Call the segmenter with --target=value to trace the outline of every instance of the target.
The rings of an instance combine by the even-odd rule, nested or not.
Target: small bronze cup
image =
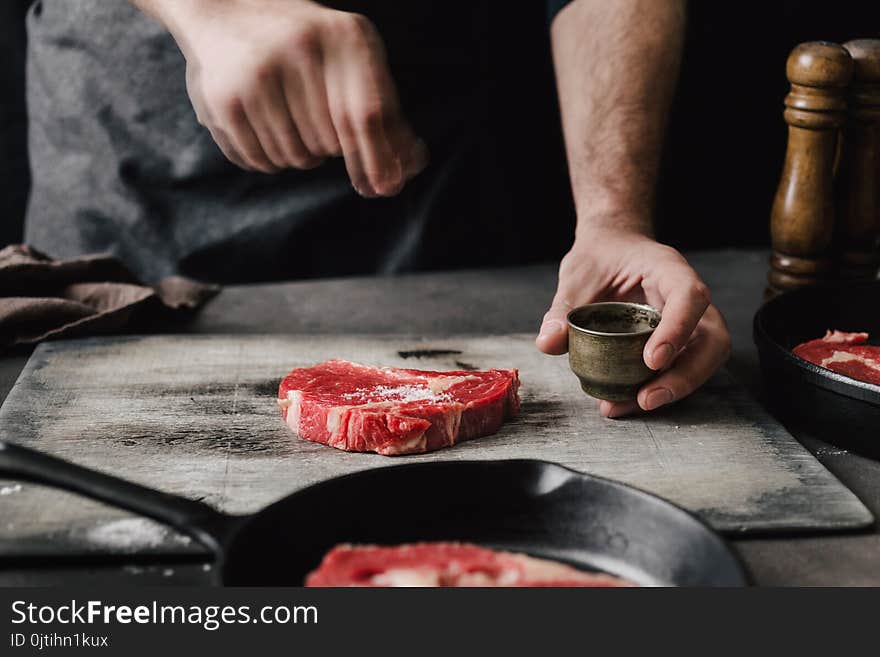
[[[661,313],[649,305],[621,302],[592,303],[574,309],[568,314],[569,358],[570,368],[578,376],[583,391],[594,398],[611,401],[626,401],[635,399],[641,386],[657,373],[644,363],[643,350],[650,336],[660,321]]]

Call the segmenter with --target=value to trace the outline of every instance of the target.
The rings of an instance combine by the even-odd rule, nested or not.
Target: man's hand
[[[243,168],[270,173],[287,168],[308,169],[318,165],[327,157],[343,155],[353,187],[363,196],[389,196],[398,193],[407,181],[425,167],[426,149],[402,115],[381,39],[371,22],[361,15],[328,9],[309,0],[236,0],[216,1],[134,0],[136,4],[162,21],[175,37],[187,61],[186,85],[199,122],[207,127],[227,159]]]
[[[722,315],[710,302],[708,288],[678,252],[645,236],[626,229],[605,228],[578,235],[572,248],[561,262],[557,292],[550,308],[545,315],[536,343],[539,349],[549,354],[561,354],[567,351],[567,314],[573,307],[597,301],[633,301],[647,303],[662,311],[662,319],[644,349],[644,361],[651,369],[664,371],[639,390],[637,402],[600,402],[600,410],[606,417],[618,417],[641,409],[649,411],[683,398],[705,382],[729,357],[731,340]]]
[[[551,27],[554,58],[573,194],[578,216],[575,243],[560,265],[558,290],[537,339],[537,346],[546,353],[561,354],[567,350],[566,314],[572,307],[599,300],[624,300],[646,302],[662,311],[662,320],[645,347],[644,358],[649,368],[664,371],[639,391],[637,403],[600,403],[600,411],[611,418],[641,409],[652,410],[686,396],[707,380],[729,355],[731,341],[722,317],[710,301],[706,286],[678,252],[651,239],[655,187],[665,125],[678,72],[685,27],[685,0],[574,0],[557,14]]]

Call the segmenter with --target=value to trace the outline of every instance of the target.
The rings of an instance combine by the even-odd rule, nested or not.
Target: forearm
[[[217,4],[217,0],[128,0],[132,5],[164,26],[174,37],[181,49],[186,50],[187,32],[185,25],[191,21],[198,21],[201,15],[210,10],[212,5]]]
[[[572,187],[578,218],[577,234],[589,233],[593,229],[613,226],[651,235],[654,192],[669,108],[678,76],[685,22],[685,0],[575,0],[555,18],[552,27],[553,52]]]
[[[260,0],[129,0],[129,2],[143,13],[151,17],[163,25],[172,35],[186,56],[192,31],[215,17],[220,16],[233,5],[241,5],[256,14],[266,11],[265,3]],[[289,0],[290,7],[312,5],[311,0]]]
[[[142,12],[158,21],[170,29],[171,25],[177,21],[181,15],[187,15],[201,10],[210,3],[210,0],[184,0],[183,2],[172,0],[129,0],[129,2]]]

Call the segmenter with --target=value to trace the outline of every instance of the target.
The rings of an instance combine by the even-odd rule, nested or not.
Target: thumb
[[[567,325],[567,315],[571,308],[569,302],[555,298],[550,308],[544,316],[539,333],[535,341],[539,350],[547,354],[558,355],[566,353],[568,332]]]

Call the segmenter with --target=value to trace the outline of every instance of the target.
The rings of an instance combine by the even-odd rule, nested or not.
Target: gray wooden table
[[[177,332],[246,334],[251,333],[400,333],[413,334],[534,332],[555,288],[555,267],[548,265],[512,269],[424,274],[392,278],[363,278],[229,287],[192,320],[167,329]],[[880,534],[875,530],[849,534],[807,535],[768,539],[741,539],[734,542],[759,585],[880,585]],[[751,338],[751,319],[761,300],[767,254],[750,251],[716,251],[692,253],[689,258],[712,288],[715,301],[726,315],[735,343],[729,370],[756,394],[761,395],[757,358]],[[0,585],[79,583],[183,584],[204,582],[210,570],[200,563],[143,563],[82,564],[58,563],[0,564]],[[880,463],[851,454],[802,433],[797,437],[880,518]],[[27,353],[0,358],[0,396],[5,397],[27,359]]]

